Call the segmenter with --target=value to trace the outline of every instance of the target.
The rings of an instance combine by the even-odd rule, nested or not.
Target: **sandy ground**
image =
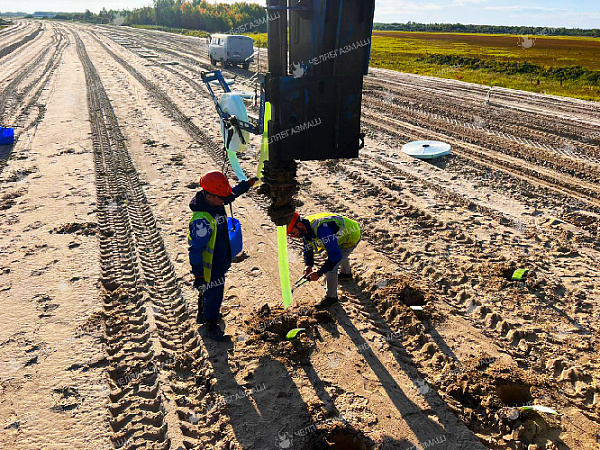
[[[86,83],[74,49],[69,49],[41,99],[47,107],[46,118],[14,147],[10,162],[3,172],[2,196],[14,195],[14,205],[6,205],[2,213],[2,295],[1,331],[2,415],[4,422],[2,446],[6,448],[109,448],[106,401],[108,386],[105,379],[106,357],[102,342],[104,336],[97,316],[102,307],[98,302],[99,257],[94,229],[96,225],[94,175],[89,152],[91,143],[88,118],[80,113],[87,108],[85,92],[71,87]]]
[[[223,313],[230,344],[207,341],[194,323],[196,307],[187,258],[186,233],[191,199],[201,172],[221,167],[219,127],[212,102],[198,84],[207,60],[197,40],[132,30],[45,23],[42,33],[1,59],[2,122],[23,124],[13,149],[1,149],[0,198],[0,324],[0,414],[4,419],[0,437],[1,448],[160,448],[279,449],[284,448],[589,449],[599,446],[598,335],[598,193],[600,112],[597,105],[501,90],[485,109],[486,89],[462,83],[374,71],[365,87],[365,125],[369,136],[360,160],[337,163],[305,162],[299,170],[301,214],[333,209],[359,219],[366,235],[352,257],[354,279],[340,284],[341,304],[319,313],[310,307],[324,294],[317,282],[297,290],[291,310],[284,313],[280,298],[275,229],[265,212],[265,200],[255,191],[235,201],[234,212],[244,226],[244,253],[228,274]],[[453,142],[455,155],[435,165],[412,160],[398,151],[401,142],[435,133]],[[36,30],[31,26],[0,33],[0,49]],[[248,171],[254,170],[258,139],[253,139],[242,161]],[[521,407],[534,404],[554,407],[560,416],[524,412]],[[290,278],[297,279],[304,264],[292,245]],[[308,329],[297,341],[287,342],[282,336],[295,326]],[[524,283],[508,280],[517,266],[531,269]],[[423,305],[423,313],[412,312],[410,305]],[[518,155],[524,145],[532,155]],[[161,65],[175,59],[180,66]]]

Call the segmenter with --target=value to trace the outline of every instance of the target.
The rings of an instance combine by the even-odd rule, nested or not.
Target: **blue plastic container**
[[[229,237],[231,245],[231,250],[232,258],[239,254],[243,248],[242,235],[242,231],[240,222],[236,219],[228,216],[228,227]]]
[[[12,128],[8,128],[0,127],[0,145],[10,145],[14,143],[14,129]]]

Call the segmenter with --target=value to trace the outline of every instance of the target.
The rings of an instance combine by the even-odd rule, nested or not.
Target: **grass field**
[[[593,38],[537,36],[526,42],[522,36],[510,35],[498,35],[380,31],[375,31],[372,38],[371,66],[418,74],[457,79],[476,83],[579,98],[600,101],[600,86],[583,79],[560,79],[535,73],[509,73],[488,69],[477,69],[456,64],[437,64],[423,60],[432,55],[444,55],[456,59],[461,57],[476,58],[486,61],[515,62],[528,62],[540,68],[563,68],[579,66],[590,71],[600,71],[600,39]],[[266,46],[266,34],[251,34],[257,46]]]
[[[532,46],[528,48],[523,48],[523,37],[514,35],[484,35],[441,33],[423,33],[374,31],[373,48],[381,58],[385,58],[387,54],[417,57],[429,54],[452,54],[471,57],[525,60],[535,64],[550,66],[570,66],[577,65],[590,69],[600,69],[600,39],[589,38],[536,36]]]

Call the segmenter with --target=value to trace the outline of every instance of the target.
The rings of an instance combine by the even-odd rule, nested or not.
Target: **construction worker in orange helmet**
[[[242,181],[232,189],[227,178],[222,172],[214,170],[206,173],[200,179],[201,190],[194,196],[189,205],[193,213],[189,225],[188,239],[189,249],[189,258],[195,280],[193,285],[199,292],[198,303],[197,324],[208,324],[205,335],[217,341],[227,340],[225,334],[218,324],[220,317],[220,309],[223,299],[225,275],[231,265],[232,258],[228,231],[227,216],[224,205],[233,202],[236,198],[245,193],[256,183],[256,178],[246,181]]]
[[[318,309],[323,309],[338,302],[338,295],[337,290],[338,278],[345,279],[352,278],[351,269],[348,258],[361,239],[361,228],[357,222],[345,216],[328,212],[310,215],[303,219],[296,211],[287,227],[287,234],[294,238],[303,239],[303,253],[305,265],[304,276],[311,281],[316,281],[324,274],[326,279],[326,297],[314,306]],[[314,271],[314,255],[323,251],[327,252],[327,260],[318,270]],[[338,268],[340,272],[338,277]]]

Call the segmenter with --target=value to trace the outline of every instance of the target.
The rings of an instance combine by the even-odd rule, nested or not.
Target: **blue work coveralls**
[[[223,299],[225,279],[225,275],[231,265],[231,249],[228,231],[227,216],[224,206],[212,206],[207,204],[204,195],[204,191],[199,191],[190,202],[189,206],[193,212],[200,211],[208,212],[217,222],[217,231],[212,264],[211,282],[204,282],[200,289],[199,306],[204,295],[204,315],[208,321],[217,321],[219,317],[219,312]],[[193,274],[198,277],[203,277],[203,257],[202,252],[206,249],[212,233],[212,228],[208,220],[201,218],[189,223],[189,259]],[[250,188],[248,181],[242,181],[232,189],[234,193],[225,200],[225,204],[230,204],[238,197],[247,192]]]

